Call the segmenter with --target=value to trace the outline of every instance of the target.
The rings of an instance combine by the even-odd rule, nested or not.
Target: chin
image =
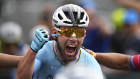
[[[69,57],[65,56],[65,62],[68,63],[69,63],[75,60],[76,59],[75,55],[74,57]]]

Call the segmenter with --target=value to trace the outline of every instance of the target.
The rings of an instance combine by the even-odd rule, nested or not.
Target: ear
[[[52,34],[57,34],[59,32],[55,29],[57,28],[53,28],[52,30]],[[56,36],[51,36],[55,39],[56,39]]]

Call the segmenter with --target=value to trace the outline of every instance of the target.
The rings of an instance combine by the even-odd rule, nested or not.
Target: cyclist
[[[19,79],[29,79],[33,77],[33,79],[47,79],[45,78],[53,79],[54,74],[55,75],[59,68],[65,66],[66,64],[70,64],[79,63],[87,64],[97,70],[97,74],[99,74],[101,79],[103,79],[103,77],[101,69],[98,63],[93,56],[86,52],[87,51],[82,48],[81,48],[86,32],[85,28],[88,26],[89,22],[89,18],[87,14],[84,9],[76,5],[72,4],[68,4],[58,8],[54,13],[53,18],[53,25],[55,26],[52,30],[53,35],[55,39],[55,41],[48,41],[48,37],[49,37],[45,32],[44,30],[37,30],[35,36],[35,37],[31,44],[31,47],[21,61],[18,67],[17,76],[16,78]]]

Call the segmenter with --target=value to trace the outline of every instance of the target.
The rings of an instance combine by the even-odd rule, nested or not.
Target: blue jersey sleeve
[[[33,75],[34,75],[38,72],[41,67],[41,66],[45,60],[44,61],[45,57],[46,53],[45,55],[46,50],[46,46],[45,45],[42,47],[43,48],[39,50],[36,56],[35,61],[34,67],[34,71]]]
[[[45,44],[42,48],[42,49],[39,50],[36,56],[36,59],[40,60],[43,64],[45,62],[48,55],[47,51],[48,53],[47,48],[48,48],[46,42]]]

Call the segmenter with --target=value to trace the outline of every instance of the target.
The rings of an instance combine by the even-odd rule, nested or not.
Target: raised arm
[[[0,53],[0,68],[14,67],[17,67],[19,63],[23,56],[19,56],[11,55]]]
[[[96,53],[96,59],[99,63],[103,64],[103,65],[113,69],[124,70],[132,70],[131,65],[130,67],[130,63],[129,59],[130,61],[130,57],[131,56],[122,54],[116,53]]]
[[[129,71],[133,70],[136,71],[140,71],[140,54],[138,54],[131,56],[133,55],[128,55],[117,53],[96,53],[98,52],[94,53],[92,50],[86,49],[88,52],[89,53],[95,58],[96,58],[97,61],[101,64],[110,68],[120,70],[128,70],[126,71],[130,70]]]
[[[90,54],[94,56],[99,63],[105,66],[113,69],[124,70],[132,70],[133,60],[135,57],[134,55],[134,57],[129,55],[122,54],[116,53],[96,53],[98,52],[94,53],[92,50],[86,49]],[[132,66],[131,64],[132,62]]]
[[[32,79],[33,71],[34,66],[34,62],[36,55],[36,54],[30,47],[27,53],[20,62],[18,68],[16,76],[16,79]]]
[[[39,30],[37,30],[35,35],[34,39],[31,44],[31,49],[30,47],[27,53],[22,59],[19,64],[17,72],[16,79],[32,79],[34,68],[34,63],[37,53],[42,47],[44,44],[44,43],[48,41],[47,35],[43,29]]]

